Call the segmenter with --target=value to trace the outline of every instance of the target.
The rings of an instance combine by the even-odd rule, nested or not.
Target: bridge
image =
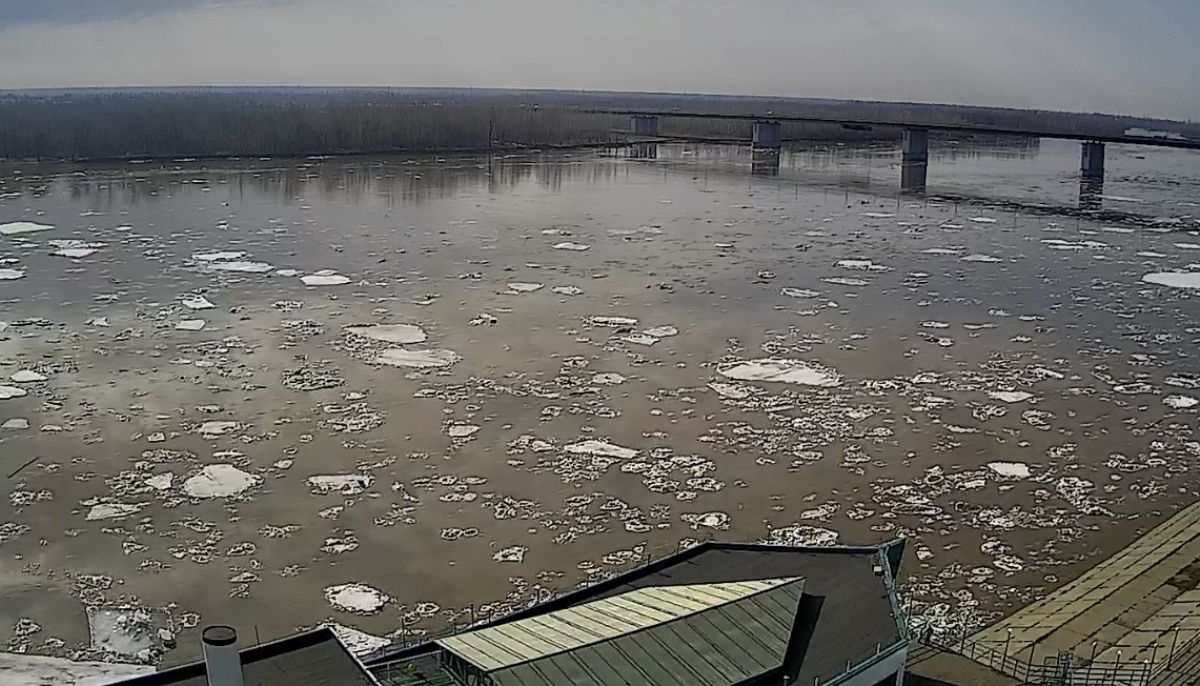
[[[1058,130],[952,123],[933,123],[875,119],[862,119],[825,116],[688,112],[676,110],[647,111],[642,110],[590,109],[583,112],[631,117],[630,132],[638,136],[657,137],[660,118],[687,118],[752,121],[752,144],[755,149],[776,150],[782,146],[782,123],[811,123],[837,125],[856,130],[887,128],[902,130],[902,168],[901,189],[908,191],[924,191],[927,176],[929,132],[935,132],[1071,140],[1082,142],[1081,163],[1081,189],[1102,187],[1104,174],[1106,144],[1144,145],[1179,149],[1200,150],[1200,140],[1180,137],[1099,134],[1093,135]]]

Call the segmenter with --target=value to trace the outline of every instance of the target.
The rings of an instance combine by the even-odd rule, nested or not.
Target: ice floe
[[[569,453],[626,459],[630,459],[639,455],[637,450],[598,440],[591,439],[564,446],[563,450]]]
[[[312,274],[301,276],[299,280],[307,286],[333,286],[349,284],[352,280],[350,278],[340,274],[333,270],[320,270]]]
[[[377,324],[373,325],[358,325],[348,326],[344,329],[347,333],[373,340],[403,345],[424,342],[427,338],[426,332],[419,326],[408,324]]]
[[[0,400],[5,400],[23,397],[27,395],[27,390],[16,386],[4,385],[0,385]]]
[[[1143,282],[1175,288],[1194,289],[1200,288],[1200,272],[1160,272],[1147,274],[1142,277]]]
[[[1009,462],[998,461],[988,463],[987,467],[998,476],[1008,479],[1027,479],[1031,476],[1031,471],[1028,464],[1019,462]]]
[[[45,381],[48,380],[46,376],[36,371],[27,369],[22,369],[10,375],[10,380],[16,383],[29,383]]]
[[[0,280],[14,280],[22,278],[26,275],[25,271],[20,269],[6,268],[0,268]]]
[[[369,615],[378,613],[391,599],[387,594],[371,586],[360,583],[348,583],[326,587],[324,591],[325,598],[330,605],[338,610],[354,614]]]
[[[732,363],[718,370],[721,375],[734,380],[784,383],[823,387],[834,387],[842,384],[842,377],[837,371],[819,364],[789,359],[765,358]]]
[[[448,367],[460,361],[462,357],[455,351],[444,349],[410,350],[394,348],[381,351],[372,360],[377,364],[400,367],[417,368],[441,368]]]
[[[247,473],[229,464],[214,464],[203,467],[200,473],[185,480],[182,487],[184,493],[191,497],[200,498],[221,498],[235,496],[262,482],[262,477]]]
[[[10,236],[50,230],[54,228],[52,225],[41,224],[33,222],[23,221],[19,221],[0,224],[0,235]]]

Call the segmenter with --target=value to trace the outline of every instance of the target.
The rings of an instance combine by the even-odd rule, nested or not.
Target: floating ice
[[[1194,243],[1181,242],[1173,244],[1175,247],[1182,250],[1200,250],[1200,244]]]
[[[708,383],[708,387],[722,397],[737,400],[744,399],[752,395],[753,389],[748,387],[718,382]]]
[[[0,400],[4,400],[23,397],[28,394],[25,389],[19,387],[7,385],[0,385]]]
[[[584,319],[586,323],[593,326],[610,327],[616,328],[628,326],[635,326],[639,321],[635,318],[615,316],[592,316]]]
[[[392,348],[380,352],[374,359],[375,363],[398,367],[421,368],[438,368],[447,367],[459,362],[462,358],[458,353],[445,349],[411,350]]]
[[[198,430],[199,433],[207,437],[222,435],[236,429],[240,426],[239,422],[226,420],[212,420],[202,423]]]
[[[0,428],[13,430],[29,428],[30,424],[29,419],[20,418],[12,418],[0,424]]]
[[[0,280],[16,280],[24,277],[26,273],[24,270],[8,268],[0,268]]]
[[[589,439],[565,446],[564,451],[573,454],[583,454],[596,456],[611,457],[622,459],[630,459],[638,455],[638,451],[633,449],[602,441]]]
[[[1006,462],[999,461],[987,463],[987,467],[998,476],[1009,479],[1028,479],[1031,474],[1030,468],[1027,464],[1019,462]]]
[[[879,212],[865,212],[862,216],[869,218],[883,219],[892,218],[895,216],[893,213]]]
[[[720,374],[728,378],[744,381],[776,382],[824,387],[832,387],[840,385],[842,381],[841,375],[832,369],[818,364],[788,359],[765,358],[734,363],[719,370]]]
[[[981,217],[975,217],[969,218],[969,221],[976,223],[989,224],[993,224],[997,223],[997,220],[993,218],[980,216]]]
[[[170,472],[163,472],[146,478],[145,483],[148,486],[157,490],[168,490],[171,486],[175,476]]]
[[[333,475],[316,475],[308,477],[307,482],[311,489],[320,494],[336,492],[342,495],[356,495],[365,491],[373,481],[373,477],[365,474],[335,474]]]
[[[24,221],[14,222],[0,224],[0,235],[16,235],[49,230],[55,228],[51,225],[47,225]]]
[[[853,286],[865,286],[870,283],[866,280],[854,278],[834,277],[821,278],[823,282],[836,285]]]
[[[182,301],[182,304],[189,309],[196,310],[212,309],[216,306],[202,295],[196,295],[194,296],[189,296]]]
[[[882,271],[890,271],[889,267],[875,263],[868,259],[844,259],[835,262],[834,267],[853,270]]]
[[[247,473],[229,464],[215,464],[205,466],[200,473],[184,481],[182,488],[188,496],[198,498],[221,498],[237,495],[257,484],[262,482],[262,477]]]
[[[85,324],[90,326],[105,327],[109,326],[108,317],[96,317],[87,320]]]
[[[1180,288],[1191,289],[1200,288],[1200,272],[1162,272],[1146,274],[1142,278],[1143,282],[1175,288]]]
[[[350,583],[330,586],[324,589],[325,598],[335,609],[355,614],[370,615],[378,613],[391,599],[388,595],[377,589],[368,585],[360,583]]]
[[[651,346],[655,344],[659,341],[659,338],[653,336],[642,334],[633,334],[622,338],[621,340],[631,343],[640,345]]]
[[[225,262],[239,260],[245,257],[247,253],[239,251],[220,251],[222,252],[202,253],[197,253],[192,255],[193,260],[205,262]]]
[[[998,263],[1004,261],[1000,258],[986,254],[974,253],[961,258],[961,261],[965,262],[982,263]]]
[[[1200,405],[1200,399],[1191,396],[1176,395],[1163,398],[1163,403],[1173,409],[1188,409]]]
[[[1168,256],[1163,253],[1152,251],[1142,251],[1137,253],[1134,255],[1138,257],[1149,258],[1164,258]]]
[[[838,532],[831,529],[798,524],[779,528],[770,528],[766,542],[773,545],[796,546],[831,546],[837,543],[839,536]]]
[[[85,518],[87,521],[91,521],[123,518],[136,513],[143,509],[148,503],[104,503],[95,505],[91,507]]]
[[[653,327],[643,330],[643,334],[657,338],[669,337],[677,335],[679,331],[676,327],[668,325]]]
[[[562,242],[554,245],[553,248],[562,250],[579,251],[587,251],[591,246],[572,242]]]
[[[493,555],[493,560],[497,562],[503,562],[522,563],[528,550],[527,546],[515,545],[500,550]]]
[[[58,256],[72,258],[83,258],[92,255],[100,249],[104,247],[104,243],[93,243],[80,240],[69,239],[67,240],[52,240],[48,242],[56,249],[50,253],[53,256]]]
[[[1033,397],[1033,394],[1025,391],[989,391],[987,395],[992,399],[1001,401],[1010,404],[1023,402]]]
[[[452,424],[447,429],[447,434],[452,438],[465,438],[473,435],[480,430],[480,427],[476,425],[464,424]]]
[[[591,379],[591,383],[603,385],[618,385],[625,382],[626,378],[620,374],[616,373],[597,373]]]
[[[731,518],[727,513],[719,511],[713,511],[704,513],[685,513],[680,516],[681,520],[690,525],[694,529],[703,527],[718,530],[728,530],[730,526]]]
[[[211,270],[247,273],[265,273],[271,271],[274,267],[268,263],[249,261],[236,260],[234,261],[220,261],[207,263],[207,268]]]
[[[47,380],[46,376],[33,370],[28,370],[26,369],[15,372],[10,376],[10,380],[16,383],[24,383],[39,382]]]
[[[511,282],[507,284],[507,288],[514,293],[527,293],[534,292],[543,288],[544,284],[538,283],[516,282]]]
[[[814,298],[821,295],[819,291],[786,287],[781,289],[781,294],[788,297],[797,298]]]
[[[332,286],[343,285],[351,283],[351,279],[332,270],[325,269],[315,272],[312,274],[300,277],[301,281],[307,286]]]
[[[425,331],[419,326],[407,324],[377,324],[375,325],[358,325],[345,327],[345,331],[354,335],[374,340],[398,344],[408,344],[424,342],[427,338]]]
[[[204,319],[185,319],[178,322],[175,326],[175,330],[196,331],[200,331],[205,327],[206,323]]]
[[[579,295],[583,293],[583,289],[577,286],[571,285],[565,285],[561,286],[552,286],[551,291],[557,294],[571,296]]]
[[[960,251],[955,249],[934,247],[936,248],[930,248],[922,251],[923,254],[936,255],[957,255]]]

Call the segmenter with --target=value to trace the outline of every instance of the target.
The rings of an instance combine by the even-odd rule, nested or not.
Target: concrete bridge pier
[[[631,133],[644,136],[658,136],[659,117],[650,115],[631,115]]]
[[[769,120],[758,120],[753,123],[752,147],[756,149],[779,149],[781,146],[781,125],[779,121]]]
[[[923,129],[905,129],[903,133],[902,149],[903,163],[908,164],[917,163],[926,164],[928,160],[928,131]]]
[[[928,157],[928,131],[923,129],[905,129],[903,133],[902,148],[901,192],[920,193],[925,192],[927,181]]]
[[[1086,179],[1103,179],[1104,175],[1105,159],[1105,146],[1103,142],[1089,141],[1082,144],[1081,167],[1081,176]]]

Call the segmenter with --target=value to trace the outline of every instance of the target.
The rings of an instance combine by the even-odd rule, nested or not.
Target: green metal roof
[[[437,641],[442,647],[487,674],[496,686],[556,686],[566,683],[581,686],[611,686],[642,682],[665,686],[728,686],[782,667],[803,588],[803,580],[794,577],[761,581],[646,587],[555,612],[462,634]]]

